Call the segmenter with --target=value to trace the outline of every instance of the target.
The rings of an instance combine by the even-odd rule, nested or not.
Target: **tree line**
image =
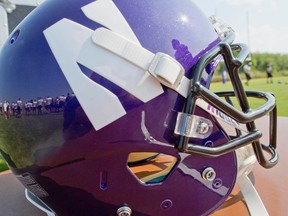
[[[288,76],[288,54],[281,54],[263,53],[252,53],[251,56],[252,66],[252,70],[263,72],[264,76],[265,74],[266,67],[268,63],[272,65],[273,69],[273,75],[278,76]]]
[[[250,58],[246,60],[243,65],[239,70],[240,74],[244,75],[243,69],[244,65],[248,63],[248,62],[252,62],[251,70],[254,78],[261,78],[266,77],[266,68],[268,64],[271,64],[273,69],[273,76],[277,77],[278,76],[288,76],[288,54],[284,54],[264,53],[251,53],[251,54]],[[217,66],[216,72],[213,77],[213,81],[221,81],[221,72],[226,68],[223,62],[222,61],[218,67]],[[236,52],[235,55],[237,55]]]

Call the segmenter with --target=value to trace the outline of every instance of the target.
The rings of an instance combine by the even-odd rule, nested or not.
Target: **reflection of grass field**
[[[287,104],[288,96],[288,90],[287,92],[288,84],[285,83],[288,82],[288,77],[275,77],[274,79],[274,83],[272,84],[267,84],[266,79],[252,79],[249,84],[249,86],[245,85],[245,90],[254,90],[267,92],[271,92],[275,94],[277,105],[277,112],[278,116],[288,116],[288,102]],[[226,83],[225,85],[220,82],[216,82],[218,83],[212,83],[211,88],[214,91],[220,91],[231,90],[232,88],[230,82]],[[261,104],[263,104],[263,100],[258,100],[254,98],[249,100],[250,105],[253,109],[257,107]]]
[[[0,172],[8,169],[8,167],[3,159],[0,157]]]
[[[59,145],[62,139],[61,131],[62,131],[63,118],[62,113],[58,114],[49,114],[41,116],[24,116],[18,119],[12,118],[6,121],[1,115],[0,118],[0,148],[4,151],[8,152],[9,148],[13,150],[13,155],[9,155],[16,163],[17,166],[24,167],[32,163],[35,159],[35,155],[30,155],[30,157],[23,157],[22,155],[25,150],[29,150],[29,152],[34,152],[49,145],[40,141],[49,140],[50,145],[52,141],[54,146]],[[265,79],[252,79],[247,87],[245,84],[245,90],[255,90],[272,92],[276,95],[278,116],[288,116],[288,94],[286,82],[288,82],[288,77],[274,78],[274,79],[274,84],[267,84]],[[220,82],[211,84],[211,89],[215,91],[229,90],[232,89],[230,82],[224,85]],[[249,100],[251,108],[255,108],[264,102],[255,99]],[[0,155],[0,172],[8,168]],[[42,146],[37,146],[36,143],[42,143]],[[277,83],[281,80],[281,84]],[[6,143],[8,139],[10,143]],[[54,140],[49,139],[54,137]]]
[[[3,116],[0,116],[0,148],[4,153],[10,152],[9,156],[15,165],[22,168],[30,165],[35,162],[36,152],[39,150],[45,149],[49,146],[56,146],[60,144],[63,140],[62,136],[63,120],[63,113],[52,113],[54,114],[36,115],[26,116],[24,115],[20,118],[13,117],[7,120],[5,120]],[[6,168],[4,165],[3,160],[0,160],[0,171]]]

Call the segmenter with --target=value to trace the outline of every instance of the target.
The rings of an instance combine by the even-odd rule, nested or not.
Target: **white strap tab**
[[[108,29],[104,28],[98,28],[94,33],[92,37],[93,42],[97,45],[117,55],[140,68],[148,72],[153,76],[162,84],[176,91],[183,96],[187,97],[189,87],[190,83],[189,79],[184,76],[184,69],[181,64],[174,59],[170,56],[166,54],[162,53],[157,53],[155,54],[137,44],[118,34]]]

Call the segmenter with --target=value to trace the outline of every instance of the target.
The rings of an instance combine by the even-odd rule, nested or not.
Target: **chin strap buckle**
[[[148,72],[155,77],[164,85],[168,87],[173,89],[177,89],[181,83],[181,81],[184,75],[184,69],[178,62],[168,55],[158,52],[160,53],[156,53],[151,63],[148,68]]]

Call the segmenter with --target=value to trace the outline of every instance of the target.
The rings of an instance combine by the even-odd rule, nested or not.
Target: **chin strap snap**
[[[176,60],[170,56],[166,54],[160,52],[155,54],[148,50],[142,47],[128,39],[108,29],[104,28],[98,28],[92,36],[92,39],[95,44],[120,57],[128,62],[133,64],[147,72],[158,80],[163,85],[174,90],[180,94],[184,97],[187,97],[189,86],[190,88],[190,80],[183,75],[185,71],[181,64]]]

